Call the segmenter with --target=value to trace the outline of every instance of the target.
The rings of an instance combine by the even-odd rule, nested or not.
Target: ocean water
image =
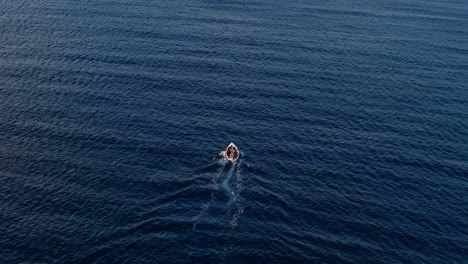
[[[0,10],[0,263],[468,263],[468,2],[455,0],[300,1],[261,0],[101,0],[95,1],[51,0],[2,0]],[[243,152],[237,164],[225,164],[219,154],[231,141]]]

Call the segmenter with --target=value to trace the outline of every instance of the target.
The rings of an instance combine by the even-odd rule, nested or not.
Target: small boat
[[[235,162],[236,162],[240,155],[240,153],[238,149],[235,145],[234,143],[230,143],[226,149],[223,154],[225,159],[228,161]]]

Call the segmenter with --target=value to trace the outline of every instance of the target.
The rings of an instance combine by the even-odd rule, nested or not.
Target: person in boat
[[[227,156],[228,158],[232,158],[234,156],[234,152],[233,147],[229,147],[227,151]]]

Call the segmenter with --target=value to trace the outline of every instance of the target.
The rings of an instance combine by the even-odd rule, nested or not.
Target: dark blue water
[[[5,0],[0,3],[0,263],[468,263],[468,2],[453,0],[319,1],[239,0],[227,1],[179,0],[20,1]],[[244,155],[235,165],[223,163],[219,153],[233,141]]]

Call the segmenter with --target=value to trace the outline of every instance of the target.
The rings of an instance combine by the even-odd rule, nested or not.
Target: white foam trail
[[[230,227],[233,228],[237,227],[237,222],[239,218],[240,220],[241,215],[244,213],[243,198],[241,195],[242,189],[242,176],[240,162],[237,167],[236,174],[236,189],[237,193],[236,198],[237,196],[236,202],[236,206],[237,208],[230,222]]]
[[[208,202],[202,205],[198,215],[193,218],[194,223],[192,228],[195,229],[203,216],[207,214],[210,208],[214,204],[217,199],[216,194],[219,190],[221,185],[223,192],[229,197],[229,201],[227,203],[228,208],[232,208],[231,205],[235,205],[234,213],[231,209],[228,209],[228,215],[232,215],[231,219],[229,222],[229,227],[233,229],[237,227],[238,220],[239,220],[244,212],[243,199],[241,195],[242,189],[242,171],[241,160],[234,164],[230,164],[229,162],[225,162],[223,158],[218,161],[222,165],[218,171],[211,180],[209,186],[211,190],[210,199]],[[229,163],[229,170],[226,172],[225,170]],[[231,179],[235,174],[235,180]],[[219,181],[223,178],[222,182]]]
[[[206,203],[202,205],[198,215],[193,218],[194,223],[192,229],[195,229],[201,218],[202,217],[208,212],[209,208],[213,205],[216,200],[216,196],[215,195],[217,190],[219,190],[219,186],[218,181],[223,172],[225,166],[223,165],[218,171],[215,175],[210,182],[210,183],[209,187],[213,190],[210,195],[210,200]]]
[[[229,200],[228,204],[229,204],[233,203],[236,199],[236,197],[235,190],[234,190],[230,187],[230,183],[229,183],[234,173],[236,166],[234,165],[232,165],[228,172],[226,174],[224,181],[222,182],[222,186],[226,194],[229,198]]]

